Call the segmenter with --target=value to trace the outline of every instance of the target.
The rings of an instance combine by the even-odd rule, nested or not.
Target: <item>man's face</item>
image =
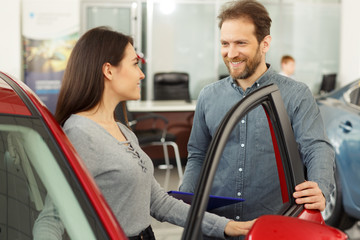
[[[290,60],[285,63],[283,63],[283,71],[289,76],[293,75],[295,70],[295,62],[291,60]]]
[[[221,35],[221,52],[224,62],[228,69],[231,76],[235,79],[247,79],[253,75],[262,61],[266,62],[260,49],[261,44],[259,44],[256,38],[255,33],[255,27],[252,22],[245,18],[239,18],[241,19],[228,20],[224,22],[222,26],[220,31]]]

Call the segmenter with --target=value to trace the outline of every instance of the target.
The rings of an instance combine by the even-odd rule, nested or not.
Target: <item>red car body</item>
[[[108,205],[96,184],[94,180],[89,173],[87,169],[67,137],[51,113],[47,108],[31,89],[21,81],[16,81],[7,74],[0,72],[0,114],[4,114],[30,116],[34,116],[34,110],[38,111],[38,117],[41,117],[64,154],[72,169],[82,186],[87,196],[100,219],[110,239],[115,239],[122,240],[127,238]],[[34,109],[30,110],[24,100],[24,98],[28,98]],[[24,94],[23,99],[19,97],[19,89]],[[7,78],[7,81],[11,81],[12,87],[2,79]]]

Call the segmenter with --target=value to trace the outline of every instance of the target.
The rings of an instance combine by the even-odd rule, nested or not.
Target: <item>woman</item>
[[[180,226],[184,226],[189,208],[189,205],[169,196],[158,184],[153,175],[154,168],[151,159],[140,149],[136,136],[128,127],[116,121],[114,115],[115,108],[120,102],[124,103],[128,100],[136,100],[140,98],[140,81],[145,77],[138,65],[139,59],[133,47],[133,40],[129,37],[103,27],[99,27],[88,31],[79,39],[72,52],[65,72],[58,100],[55,116],[90,171],[126,234],[131,239],[137,239],[140,233],[150,237],[144,239],[154,239],[150,225],[151,221],[151,216],[160,221],[166,221]],[[209,235],[219,237],[245,235],[251,227],[254,221],[244,222],[235,222],[212,214],[206,213],[203,226],[203,232]]]

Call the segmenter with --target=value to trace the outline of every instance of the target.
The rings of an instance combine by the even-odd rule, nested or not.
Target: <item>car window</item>
[[[344,93],[344,98],[346,102],[359,109],[360,107],[360,82],[358,82],[352,86],[348,91]]]
[[[82,199],[84,195],[77,185],[72,179],[71,172],[63,170],[68,166],[61,166],[61,155],[40,121],[36,119],[20,117],[10,117],[2,116],[0,122],[0,239],[105,239],[106,235],[100,230],[95,227],[97,220],[86,202]],[[66,233],[62,234],[63,228]]]
[[[358,87],[357,87],[353,89],[352,90],[350,94],[350,102],[355,105],[360,106],[360,88]]]
[[[284,204],[278,175],[277,163],[272,142],[271,134],[266,113],[261,105],[252,110],[244,117],[238,121],[228,138],[221,156],[221,163],[218,165],[210,195],[218,195],[228,193],[225,197],[236,197],[243,198],[245,201],[239,204],[228,206],[226,208],[233,208],[233,212],[239,212],[239,208],[246,209],[242,211],[242,216],[234,216],[235,220],[246,219],[253,219],[258,217],[263,214],[277,214]],[[236,191],[234,194],[234,184],[226,184],[228,175],[235,176],[237,183],[235,183]],[[242,161],[237,161],[236,167],[230,171],[228,166],[233,164],[234,158],[242,159]],[[252,129],[244,127],[248,121],[254,121],[255,128]],[[247,147],[242,136],[246,136],[247,140],[254,144]],[[211,211],[214,213],[221,213],[222,208]],[[288,202],[288,198],[284,198],[284,202]]]

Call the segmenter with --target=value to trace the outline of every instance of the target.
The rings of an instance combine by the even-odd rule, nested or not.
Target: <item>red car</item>
[[[58,211],[66,230],[64,239],[127,239],[103,196],[78,155],[61,128],[46,107],[24,83],[15,80],[5,73],[0,72],[0,227],[0,239],[36,239],[34,234],[42,230],[35,227],[37,218],[48,198],[52,200]],[[246,239],[348,239],[344,233],[334,228],[326,226],[319,211],[309,211],[294,202],[291,189],[298,183],[304,180],[301,162],[294,144],[294,138],[288,121],[284,114],[282,102],[276,86],[269,86],[246,97],[227,115],[218,131],[217,137],[213,140],[198,188],[195,194],[182,239],[201,239],[201,219],[206,208],[213,175],[216,168],[229,131],[231,131],[233,124],[251,109],[261,104],[268,114],[270,126],[273,131],[273,141],[277,159],[278,172],[281,185],[283,208],[277,215],[268,215],[260,217],[248,234]]]

